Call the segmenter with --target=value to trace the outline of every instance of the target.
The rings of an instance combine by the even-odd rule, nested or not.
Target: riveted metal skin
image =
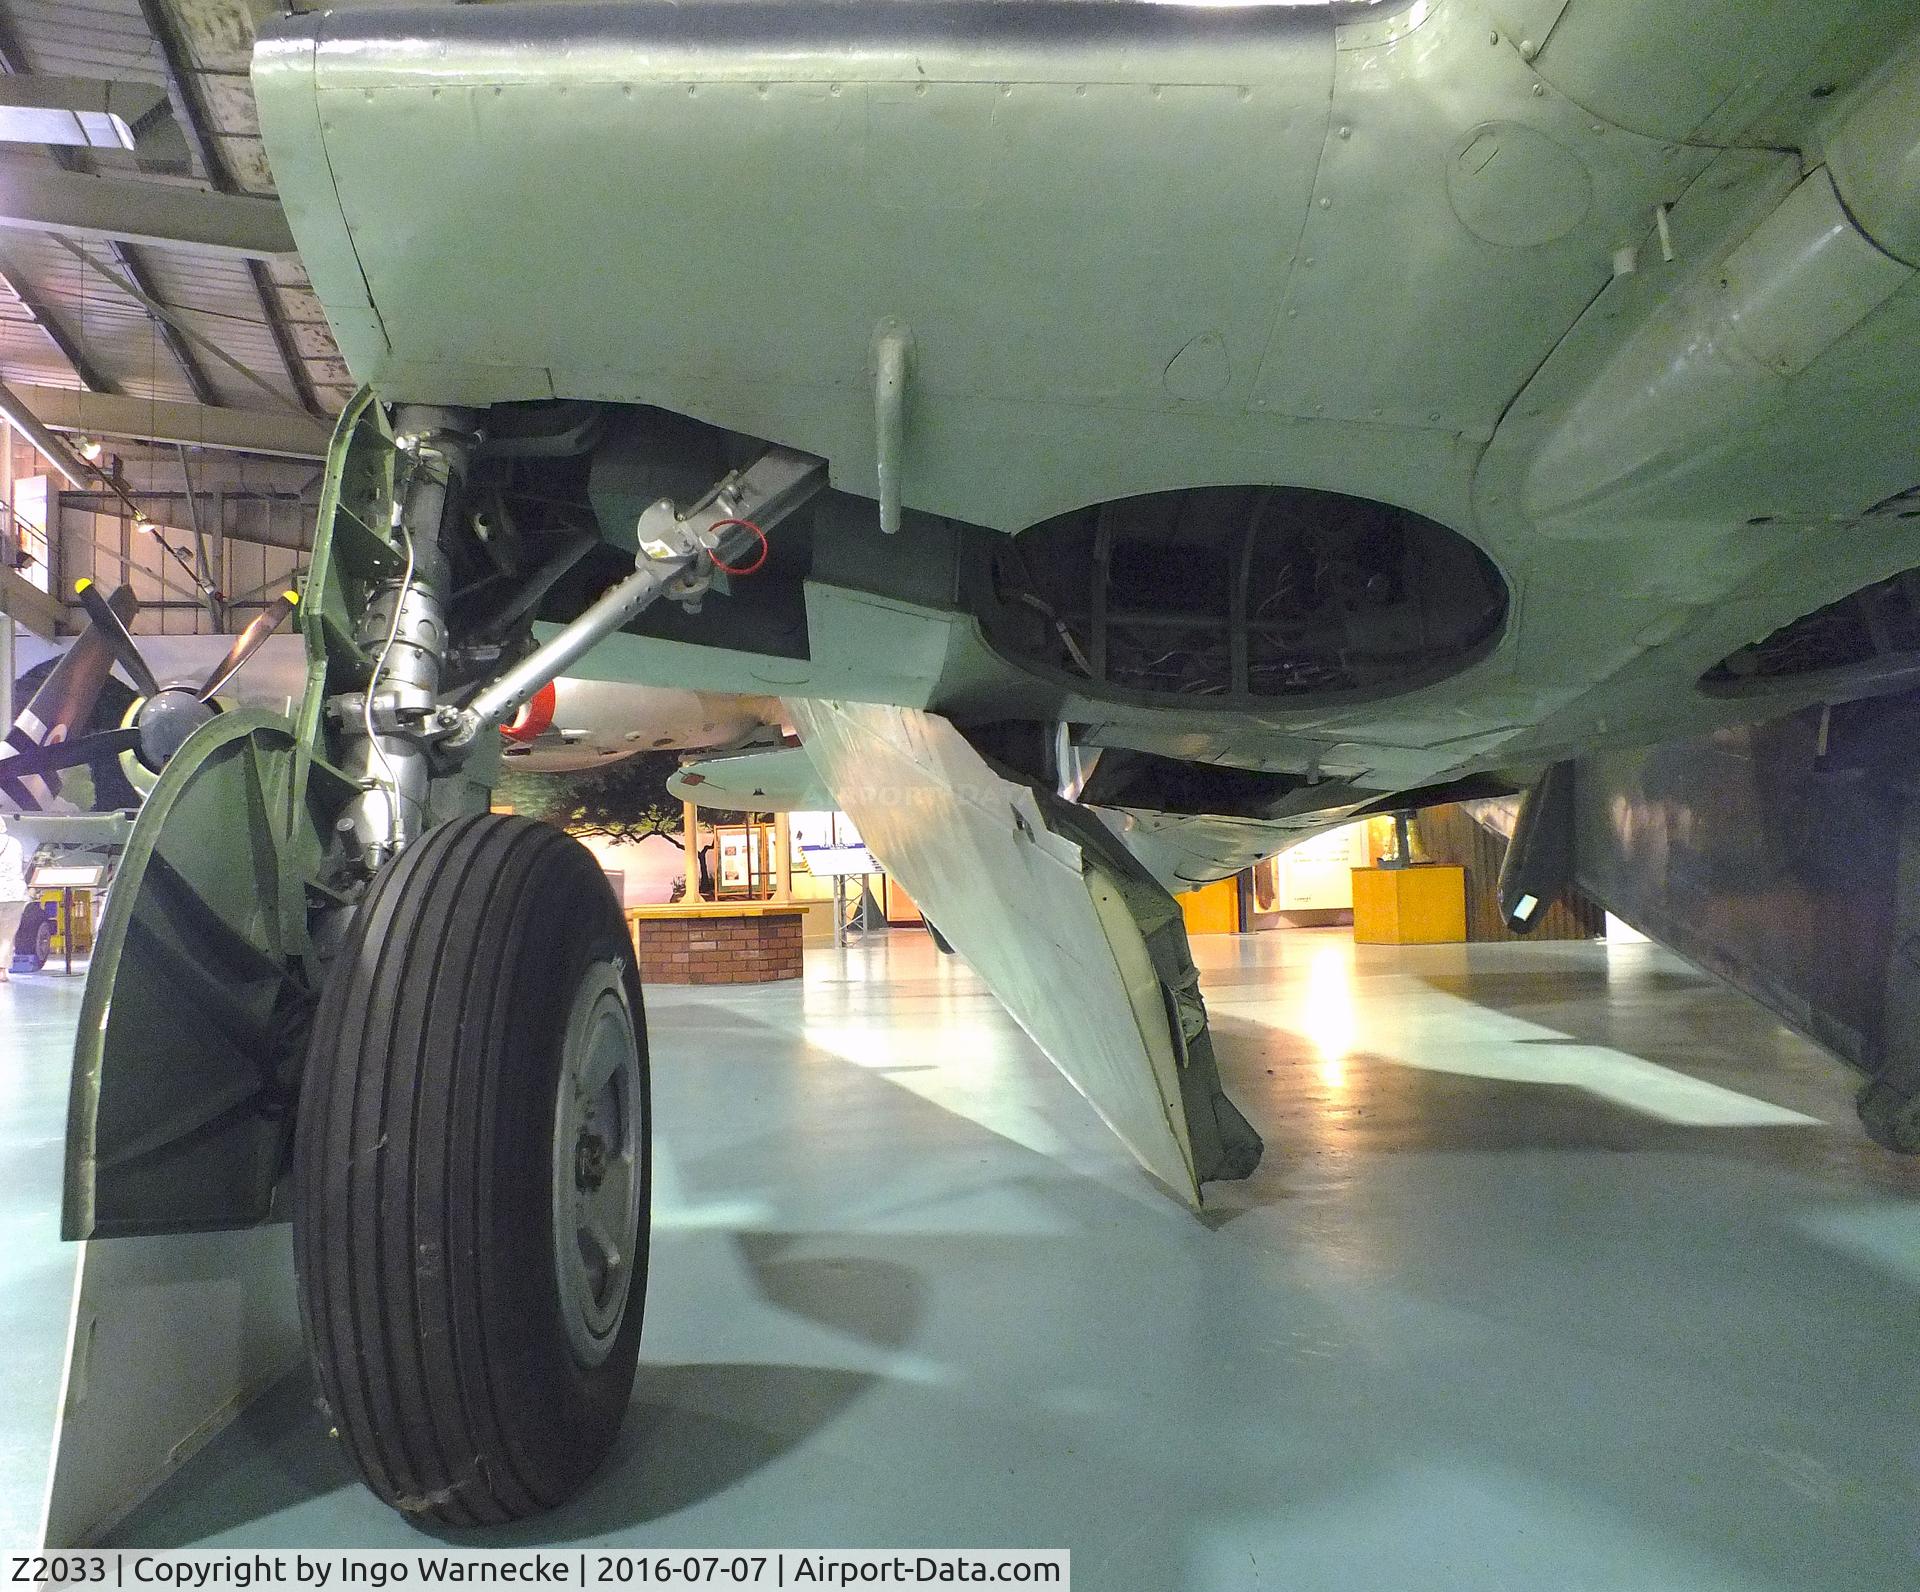
[[[966,714],[998,696],[1032,719],[1081,723],[1104,743],[1252,768],[1357,770],[1380,793],[1500,767],[1533,770],[1601,737],[1652,741],[1754,716],[1678,689],[1744,643],[1911,562],[1903,529],[1870,508],[1914,484],[1909,416],[1920,402],[1920,297],[1908,265],[1829,213],[1834,190],[1866,195],[1918,125],[1882,64],[1915,45],[1906,8],[1839,0],[1764,12],[1723,0],[1689,13],[1683,49],[1663,8],[1429,0],[1398,8],[929,4],[666,4],[363,8],[269,23],[254,68],[264,130],[289,215],[352,370],[390,399],[473,405],[556,397],[653,406],[827,459],[833,485],[865,510],[816,540],[804,657],[742,639],[688,647],[649,620],[595,650],[582,672],[645,684],[877,700]],[[1377,702],[1260,711],[1199,699],[1170,710],[1008,676],[938,584],[928,516],[1004,531],[1139,494],[1234,482],[1332,490],[1426,514],[1482,548],[1516,596],[1497,641],[1467,669]],[[762,251],[710,246],[716,214],[778,217],[777,271]],[[876,411],[877,329],[910,337],[901,404]],[[886,544],[873,534],[897,487],[901,528]],[[1223,870],[1249,848],[1196,839]],[[601,266],[575,268],[588,235]]]

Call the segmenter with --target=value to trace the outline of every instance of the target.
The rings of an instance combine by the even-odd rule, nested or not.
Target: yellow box
[[[1354,940],[1360,944],[1464,943],[1466,934],[1465,868],[1441,864],[1419,864],[1410,867],[1353,869]]]
[[[1180,905],[1188,934],[1241,933],[1238,882],[1236,877],[1229,877],[1176,896]]]

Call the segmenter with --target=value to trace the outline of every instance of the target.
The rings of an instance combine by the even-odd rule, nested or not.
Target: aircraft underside
[[[330,1410],[369,1485],[400,1508],[461,1524],[526,1515],[575,1491],[612,1438],[637,1353],[648,1225],[643,997],[618,910],[562,838],[486,809],[507,724],[559,675],[783,701],[813,770],[941,930],[1151,1174],[1186,1202],[1255,1166],[1261,1142],[1221,1090],[1173,889],[1220,877],[1353,815],[1525,792],[1503,891],[1518,921],[1573,885],[1748,992],[1863,1072],[1866,1125],[1883,1145],[1920,1151],[1913,688],[1919,677],[1920,183],[1920,75],[1909,7],[1710,5],[1677,42],[1682,21],[1628,7],[1452,1],[1358,11],[930,5],[495,6],[290,17],[266,35],[255,73],[273,163],[309,267],[364,389],[337,430],[301,614],[308,676],[297,714],[220,714],[163,762],[102,924],[76,1060],[65,1226],[73,1238],[293,1222],[309,1341]],[[1846,957],[1816,937],[1813,904],[1843,899]]]

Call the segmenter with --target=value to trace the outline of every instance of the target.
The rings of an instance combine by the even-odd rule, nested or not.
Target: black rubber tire
[[[36,972],[41,971],[52,954],[53,914],[43,902],[29,902],[23,913],[12,944],[8,949],[12,969]]]
[[[404,1514],[456,1526],[498,1523],[541,1512],[578,1492],[611,1447],[632,1394],[646,1286],[651,1154],[646,1043],[640,984],[622,913],[593,855],[561,832],[523,817],[481,814],[433,829],[373,881],[325,984],[310,1043],[296,1121],[293,1222],[300,1305],[310,1355],[332,1423],[370,1488]],[[624,1315],[605,1360],[585,1369],[570,1351],[554,1264],[552,1139],[568,1012],[590,967],[617,963],[637,1031],[640,1230]]]

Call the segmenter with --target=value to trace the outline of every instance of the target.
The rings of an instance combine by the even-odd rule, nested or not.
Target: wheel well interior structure
[[[991,644],[1012,662],[1082,684],[1164,702],[1221,697],[1302,701],[1409,689],[1466,666],[1496,641],[1510,602],[1506,584],[1490,560],[1466,538],[1417,513],[1347,494],[1286,486],[1219,486],[1155,493],[1091,506],[1047,521],[1011,538],[975,539],[965,589]]]
[[[1769,634],[1728,654],[1702,675],[1699,688],[1709,696],[1728,698],[1760,697],[1783,688],[1804,688],[1811,680],[1846,688],[1847,695],[1909,688],[1920,681],[1920,566],[1870,584],[1774,629]]]
[[[1059,688],[1150,706],[1313,703],[1409,691],[1466,667],[1497,643],[1510,608],[1510,590],[1493,562],[1463,535],[1408,509],[1345,494],[1281,484],[1192,487],[1091,505],[1013,534],[917,515],[913,545],[881,539],[869,502],[831,491],[779,527],[763,570],[694,614],[662,604],[634,628],[653,637],[798,659],[811,655],[803,584],[826,567],[859,570],[859,584],[882,595],[932,597],[971,616],[1001,665]],[[661,496],[684,501],[762,446],[750,439],[657,410],[560,404],[505,406],[504,430],[481,449],[485,492],[509,544],[526,545],[533,568],[586,530],[597,542],[553,584],[543,610],[557,620],[589,601],[630,560],[639,515]]]

